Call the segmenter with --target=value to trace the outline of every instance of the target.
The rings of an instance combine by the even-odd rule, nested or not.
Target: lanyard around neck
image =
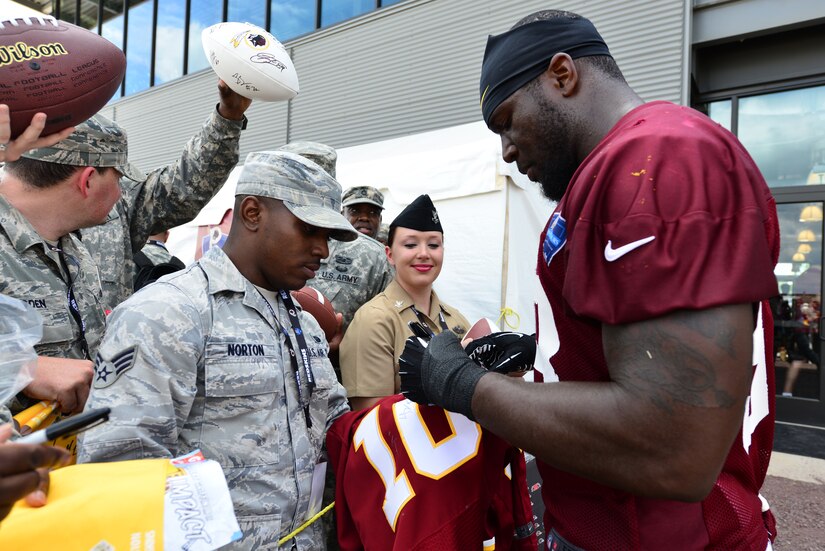
[[[309,409],[309,404],[312,392],[316,385],[310,362],[308,349],[304,335],[297,315],[297,311],[289,293],[280,289],[279,295],[287,311],[290,321],[299,349],[299,355],[295,351],[288,330],[281,324],[277,315],[269,300],[261,294],[263,299],[282,334],[284,335],[294,372],[297,387],[299,402],[305,414],[305,419],[308,427],[312,427]],[[302,387],[301,372],[301,365],[306,378],[308,397],[304,399]]]
[[[439,324],[444,332],[450,330],[443,315],[443,308],[439,308],[438,316]],[[426,319],[412,304],[411,309],[423,326],[429,330],[429,327],[426,322]]]
[[[73,282],[69,268],[66,259],[66,254],[60,247],[49,245],[50,250],[57,253],[62,269],[66,275],[66,282],[68,287],[67,294],[67,300],[70,313],[76,324],[78,325],[80,333],[80,346],[86,360],[91,359],[86,336],[86,325],[82,318],[76,298],[73,289]]]

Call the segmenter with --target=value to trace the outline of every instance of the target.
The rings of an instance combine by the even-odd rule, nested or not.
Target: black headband
[[[513,93],[545,71],[550,60],[556,53],[567,53],[573,59],[589,56],[610,56],[609,49],[593,24],[585,18],[577,19],[559,17],[533,22],[516,28],[496,36],[489,35],[482,65],[480,84],[480,104],[485,122],[489,125],[493,111]]]

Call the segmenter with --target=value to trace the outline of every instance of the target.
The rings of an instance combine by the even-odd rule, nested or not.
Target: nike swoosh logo
[[[635,249],[644,245],[654,240],[656,236],[652,235],[651,236],[632,242],[614,249],[612,246],[612,241],[608,241],[604,251],[605,258],[608,262],[612,262]]]

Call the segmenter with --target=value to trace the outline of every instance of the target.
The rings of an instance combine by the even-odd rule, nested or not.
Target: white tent
[[[373,143],[338,150],[337,176],[344,189],[359,185],[373,185],[385,194],[384,222],[389,222],[419,194],[428,193],[436,204],[445,233],[445,257],[444,268],[435,286],[441,298],[458,309],[472,322],[482,317],[494,319],[502,329],[510,328],[529,333],[535,331],[534,304],[540,297],[535,271],[539,236],[553,209],[553,204],[541,196],[538,187],[502,161],[499,138],[488,130],[482,121],[465,125]],[[236,167],[225,186],[192,222],[173,230],[168,244],[171,251],[186,263],[194,259],[198,226],[218,224],[228,208],[232,207],[235,185],[240,169]],[[499,318],[505,308],[512,312],[504,318]]]

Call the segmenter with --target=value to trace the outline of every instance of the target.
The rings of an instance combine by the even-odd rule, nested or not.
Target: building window
[[[154,84],[161,84],[179,77],[183,75],[183,66],[185,23],[185,3],[178,0],[158,0],[158,7],[155,49]]]
[[[323,0],[321,6],[321,26],[328,26],[375,9],[376,5],[375,0]]]
[[[228,4],[227,21],[248,22],[263,28],[266,27],[266,0],[228,0]]]
[[[753,158],[771,188],[825,184],[825,84],[809,87],[732,97],[708,102],[698,107],[718,123],[735,133]]]
[[[316,29],[317,5],[316,0],[271,0],[271,9],[270,32],[281,42],[312,31]]]
[[[729,131],[733,131],[732,126],[732,100],[725,100],[708,103],[707,115],[713,120],[718,123]]]
[[[101,23],[101,35],[108,40],[120,48],[123,48],[124,29],[123,27],[124,23],[123,10],[124,4],[123,0],[103,0],[102,4]]]
[[[203,30],[223,20],[223,2],[220,0],[191,0],[191,4],[188,46],[188,56],[187,73],[192,73],[210,66],[203,50],[201,36]]]
[[[41,6],[44,12],[96,32],[124,51],[127,59],[127,68],[121,92],[114,98],[135,93],[209,67],[201,42],[202,31],[212,25],[224,21],[248,22],[268,29],[279,41],[284,42],[322,27],[332,25],[379,8],[396,4],[404,0],[52,0]]]
[[[738,135],[740,140],[753,157],[771,187],[822,184],[825,171],[825,86],[814,87],[740,98],[738,104]]]
[[[60,19],[72,23],[76,24],[76,0],[59,0],[59,7]]]
[[[126,54],[127,64],[124,82],[125,94],[127,95],[147,89],[150,85],[152,54],[152,48],[153,2],[148,0],[131,0],[128,8]]]

